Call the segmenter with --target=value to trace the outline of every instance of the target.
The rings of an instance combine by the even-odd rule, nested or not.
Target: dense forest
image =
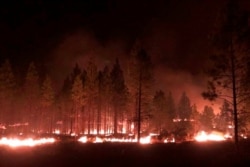
[[[209,131],[216,130],[236,136],[242,132],[246,131],[249,123],[249,111],[250,88],[249,84],[250,66],[249,48],[250,44],[249,13],[241,10],[236,1],[231,0],[219,15],[213,31],[210,35],[208,40],[211,45],[211,58],[207,63],[209,67],[205,69],[208,79],[207,89],[201,94],[200,98],[205,98],[209,100],[222,99],[222,102],[219,113],[215,113],[211,106],[205,106],[201,112],[184,91],[179,99],[174,98],[171,90],[165,92],[156,88],[155,83],[154,68],[150,55],[145,48],[136,41],[127,58],[121,62],[119,54],[112,64],[101,69],[94,58],[103,56],[90,57],[84,66],[76,62],[69,75],[65,77],[64,82],[60,84],[50,74],[48,69],[40,68],[41,64],[35,61],[30,63],[27,67],[15,67],[11,61],[7,59],[0,64],[0,133],[58,133],[76,135],[86,134],[91,135],[117,135],[124,134],[141,135],[153,133],[169,136],[173,134],[176,138],[191,139],[194,134],[201,130]]]
[[[184,91],[180,99],[176,100],[172,97],[171,89],[168,93],[161,90],[154,90],[154,79],[152,74],[153,68],[150,58],[146,51],[136,46],[131,52],[131,57],[128,61],[128,68],[123,70],[118,59],[114,60],[113,67],[106,66],[100,71],[95,63],[94,59],[90,58],[86,67],[82,67],[76,64],[71,73],[65,79],[62,88],[56,89],[53,78],[41,71],[39,71],[34,62],[30,63],[25,74],[19,74],[19,72],[14,72],[10,62],[7,60],[1,64],[0,72],[1,106],[0,114],[1,130],[2,133],[25,133],[29,132],[38,133],[56,133],[80,135],[81,134],[109,135],[128,134],[136,135],[138,130],[138,124],[140,127],[140,134],[145,134],[154,133],[164,135],[175,135],[181,138],[186,137],[191,137],[200,130],[204,130],[209,131],[216,128],[225,132],[233,133],[229,127],[233,125],[232,118],[232,110],[229,104],[225,101],[219,114],[215,115],[213,108],[209,106],[204,106],[204,111],[197,111],[196,105],[192,104],[191,100]]]

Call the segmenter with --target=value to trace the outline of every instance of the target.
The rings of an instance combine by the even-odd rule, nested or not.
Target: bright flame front
[[[199,142],[212,141],[222,141],[226,140],[223,134],[214,132],[212,132],[208,134],[206,132],[202,131],[195,137],[195,140]]]
[[[0,145],[4,145],[12,147],[18,147],[27,146],[31,147],[44,144],[53,143],[55,142],[55,139],[53,138],[48,138],[34,139],[30,138],[24,139],[11,138],[9,139],[5,137],[2,137],[0,141]]]

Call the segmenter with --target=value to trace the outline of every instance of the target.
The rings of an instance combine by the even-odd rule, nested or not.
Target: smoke
[[[65,35],[63,39],[51,53],[52,60],[49,64],[50,73],[57,82],[57,88],[61,88],[63,81],[71,72],[76,63],[83,69],[85,68],[90,58],[93,58],[99,69],[100,70],[106,65],[111,68],[114,63],[116,58],[119,58],[121,64],[124,71],[126,70],[126,62],[129,56],[127,50],[128,42],[120,39],[114,39],[106,41],[105,44],[101,43],[95,36],[94,34],[85,30],[80,30],[73,33]],[[154,65],[155,90],[162,89],[165,93],[172,92],[177,103],[182,93],[186,92],[191,101],[191,104],[196,104],[199,111],[202,111],[205,105],[212,105],[217,113],[218,107],[218,103],[212,104],[201,96],[202,91],[204,91],[206,87],[206,77],[201,73],[197,73],[193,74],[189,69],[182,69],[182,65],[175,56],[176,55],[175,51],[178,49],[177,44],[178,41],[174,42],[175,36],[173,33],[169,38],[158,38],[156,34],[151,36],[155,38],[144,38],[144,44],[148,52],[152,58],[152,61]],[[172,44],[162,50],[160,45],[153,45],[158,43],[162,45],[163,48],[167,43]],[[167,66],[169,62],[171,65]],[[163,56],[165,52],[166,56]],[[159,39],[158,42],[155,41]],[[165,40],[169,42],[164,42]],[[151,41],[152,45],[150,45]]]
[[[156,86],[158,89],[162,89],[167,94],[170,90],[171,91],[177,104],[178,104],[180,98],[183,92],[185,92],[190,99],[192,105],[196,104],[198,111],[201,112],[203,111],[205,105],[212,106],[214,110],[215,113],[218,113],[221,102],[219,101],[211,102],[207,100],[206,100],[202,97],[201,93],[206,90],[207,77],[203,74],[194,75],[192,74],[188,71],[184,71],[162,67],[157,67],[155,70]]]
[[[86,68],[86,66],[91,57],[95,62],[99,70],[103,69],[106,65],[110,67],[114,64],[116,58],[119,58],[120,62],[124,61],[127,55],[125,49],[125,45],[123,41],[118,39],[113,39],[105,42],[105,44],[101,43],[95,36],[94,34],[88,31],[84,30],[79,30],[69,34],[65,35],[62,39],[63,39],[55,48],[50,55],[52,60],[48,64],[48,68],[50,71],[50,73],[53,77],[58,83],[60,85],[63,81],[72,71],[72,70],[77,63],[82,70]]]

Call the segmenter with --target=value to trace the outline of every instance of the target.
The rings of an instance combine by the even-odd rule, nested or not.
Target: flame
[[[147,144],[151,143],[151,136],[150,135],[145,137],[140,138],[140,144]]]
[[[9,139],[5,137],[2,137],[0,141],[0,145],[6,145],[10,147],[18,147],[27,146],[31,147],[44,144],[53,143],[55,142],[55,139],[53,138],[44,138],[33,140],[35,139],[29,138],[21,140],[16,138],[11,138]]]
[[[55,129],[57,130],[54,130],[54,134],[58,134],[59,135],[61,133],[59,129]]]
[[[85,136],[81,137],[77,140],[80,142],[85,143],[87,142],[87,137]]]
[[[137,141],[137,139],[135,138],[123,138],[107,137],[96,137],[98,136],[92,137],[83,136],[79,138],[78,141],[84,143],[90,142],[91,143],[101,143],[105,142],[118,143],[136,143]],[[152,137],[157,136],[157,134],[150,133],[148,136],[142,137],[140,139],[140,144],[147,144],[158,143],[162,141],[156,140]],[[161,142],[163,143],[174,143],[175,141],[175,139],[173,137],[170,141],[170,138],[168,141],[167,139],[163,141]]]
[[[93,139],[88,139],[87,136],[83,136],[79,138],[78,141],[84,143],[90,142],[95,143],[111,142],[125,142],[129,143],[131,142],[135,142],[138,140],[134,139],[127,139],[111,138],[104,138],[96,137]]]
[[[212,132],[209,134],[205,133],[207,132],[201,131],[195,138],[195,140],[199,142],[212,141],[224,141],[225,139],[224,135],[220,133],[216,132]]]

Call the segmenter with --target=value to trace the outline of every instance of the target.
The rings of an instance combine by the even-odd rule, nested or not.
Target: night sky
[[[100,68],[104,65],[112,65],[116,57],[119,57],[122,63],[129,55],[129,51],[136,40],[140,40],[143,46],[151,57],[154,65],[156,85],[157,89],[162,89],[166,92],[171,90],[178,99],[182,92],[186,91],[193,103],[197,103],[198,107],[203,107],[204,103],[208,103],[201,98],[200,94],[205,88],[206,81],[203,71],[210,53],[208,38],[209,33],[212,31],[216,17],[224,5],[226,0],[179,0],[164,0],[136,1],[122,0],[118,1],[112,0],[85,0],[79,1],[71,0],[51,1],[39,0],[35,1],[31,0],[9,0],[0,4],[0,50],[1,62],[6,58],[10,59],[12,64],[18,69],[25,71],[31,59],[39,65],[44,66],[59,83],[69,74],[76,61],[83,67],[90,56],[95,57]],[[247,0],[241,0],[241,5],[245,7],[250,5]]]

